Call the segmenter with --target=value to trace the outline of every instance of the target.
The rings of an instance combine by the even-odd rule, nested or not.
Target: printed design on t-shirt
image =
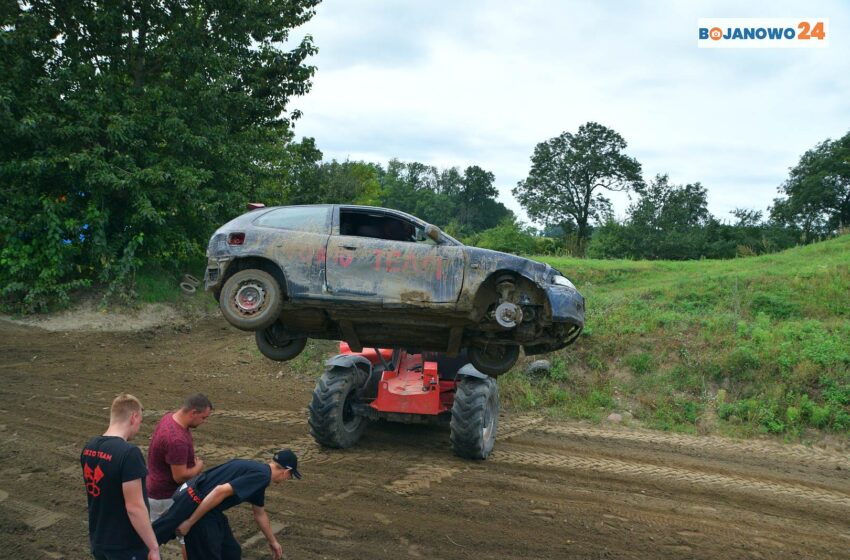
[[[86,489],[89,494],[94,497],[98,497],[100,495],[101,491],[98,485],[99,482],[105,475],[98,464],[93,470],[87,463],[84,467],[84,477],[86,481]]]

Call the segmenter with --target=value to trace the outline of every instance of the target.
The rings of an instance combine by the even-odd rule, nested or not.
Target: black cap
[[[297,468],[298,459],[295,453],[289,449],[285,449],[276,453],[273,458],[276,463],[285,469],[290,469],[293,477],[297,479],[303,478]]]

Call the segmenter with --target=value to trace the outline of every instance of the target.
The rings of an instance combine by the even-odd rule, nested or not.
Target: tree
[[[235,0],[224,3],[189,0],[174,2],[139,0],[106,3],[77,0],[32,0],[4,3],[0,16],[0,118],[6,140],[0,140],[0,203],[4,214],[0,220],[0,295],[29,309],[38,308],[77,285],[98,281],[117,286],[131,284],[134,272],[142,263],[174,267],[201,256],[212,229],[242,211],[247,200],[280,200],[292,156],[287,150],[297,112],[286,110],[290,98],[307,93],[314,68],[304,63],[316,50],[309,36],[285,51],[290,30],[308,21],[318,0]]]
[[[775,199],[771,212],[773,219],[785,224],[797,227],[810,236],[820,236],[835,232],[842,227],[850,226],[850,131],[838,140],[826,140],[804,154],[797,165],[791,169],[789,179],[777,190],[788,197]]]
[[[465,241],[474,246],[521,255],[534,254],[536,246],[535,237],[532,231],[517,220],[512,214],[501,220],[496,226],[474,234]]]
[[[547,226],[561,226],[566,232],[574,222],[576,229],[576,234],[582,243],[589,237],[591,224],[599,222],[611,213],[611,202],[601,191],[640,191],[642,187],[640,162],[622,153],[628,145],[618,133],[595,122],[589,122],[579,127],[577,134],[566,132],[536,146],[532,158],[532,167],[528,177],[517,185],[512,191],[531,219]]]
[[[658,259],[692,259],[704,256],[705,238],[705,227],[711,219],[707,206],[707,191],[699,182],[685,185],[674,185],[669,182],[669,178],[666,174],[656,176],[649,186],[645,188],[638,201],[630,206],[628,220],[632,236],[634,256],[639,258]]]
[[[485,200],[493,199],[498,195],[498,191],[493,185],[495,178],[494,174],[474,165],[466,168],[461,181],[460,188],[456,195],[456,199],[458,206],[458,220],[462,228],[472,231],[480,220],[482,205]]]
[[[494,198],[499,194],[493,185],[494,175],[478,166],[469,166],[462,175],[458,168],[439,169],[417,162],[404,162],[394,159],[389,162],[386,172],[381,176],[383,206],[407,212],[440,227],[450,226],[452,232],[459,235],[466,235],[496,226],[504,218],[514,214]]]
[[[308,167],[308,171],[301,174],[300,180],[289,188],[286,203],[291,204],[356,204],[376,206],[380,205],[381,189],[379,177],[382,172],[379,165],[371,163],[352,161],[339,162],[338,161],[316,163],[312,168]]]

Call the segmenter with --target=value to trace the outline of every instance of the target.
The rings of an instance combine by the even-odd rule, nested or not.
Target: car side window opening
[[[328,217],[330,208],[321,206],[293,206],[275,209],[262,215],[254,221],[254,225],[259,226],[293,230],[312,233],[328,233]]]
[[[393,216],[362,212],[350,212],[340,211],[340,235],[377,238],[391,241],[435,243],[424,235],[424,228],[408,221]]]

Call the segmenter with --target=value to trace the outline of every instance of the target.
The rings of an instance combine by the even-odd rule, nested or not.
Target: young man
[[[148,466],[150,471],[147,480],[147,489],[150,502],[151,521],[156,521],[172,504],[172,495],[181,484],[200,474],[203,469],[203,461],[195,455],[191,430],[203,424],[212,413],[213,405],[207,396],[197,393],[187,397],[179,410],[166,413],[160,420],[153,432],[148,453]]]
[[[112,402],[109,426],[105,433],[90,440],[83,449],[80,460],[83,472],[88,504],[90,545],[93,556],[98,560],[160,560],[159,550],[149,517],[145,481],[147,471],[141,451],[135,446],[127,443],[138,434],[142,421],[142,405],[136,397],[128,394],[120,394]]]
[[[271,528],[268,516],[264,508],[266,487],[272,482],[279,482],[293,478],[300,479],[301,475],[297,469],[297,456],[289,449],[275,453],[272,461],[266,464],[237,458],[203,473],[182,485],[174,496],[174,505],[153,524],[158,542],[164,543],[180,535],[184,536],[189,560],[241,560],[241,547],[234,537],[224,511],[243,502],[251,502],[255,522],[268,541],[275,560],[282,559],[282,549]]]

